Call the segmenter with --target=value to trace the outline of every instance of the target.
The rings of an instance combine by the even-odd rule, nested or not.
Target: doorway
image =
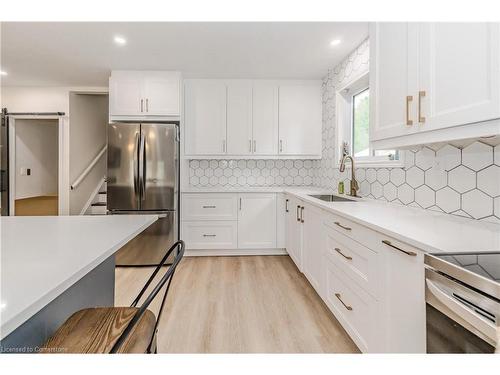
[[[12,177],[15,181],[12,193],[14,197],[14,216],[58,216],[59,207],[59,121],[55,119],[16,119],[15,126],[13,161],[14,167]]]

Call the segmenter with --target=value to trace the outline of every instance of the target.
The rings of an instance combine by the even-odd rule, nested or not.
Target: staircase
[[[106,182],[104,182],[98,192],[94,197],[91,204],[86,211],[84,215],[106,215],[107,211],[107,201]]]

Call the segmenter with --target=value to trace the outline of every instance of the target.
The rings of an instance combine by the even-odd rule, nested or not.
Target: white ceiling
[[[2,77],[2,86],[25,85],[50,85],[93,86],[106,85],[111,69],[150,70],[180,70],[185,77],[242,78],[295,78],[306,79],[323,77],[329,68],[334,66],[368,36],[368,24],[359,22],[305,23],[149,23],[115,23],[111,22],[97,23],[1,23],[1,69],[9,73]],[[127,44],[121,47],[112,42],[115,35],[125,36]],[[330,41],[337,38],[343,41],[335,47],[330,46]]]

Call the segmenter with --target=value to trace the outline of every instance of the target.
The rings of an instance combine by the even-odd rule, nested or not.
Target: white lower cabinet
[[[285,194],[280,193],[276,195],[276,246],[276,247],[282,249],[286,247],[286,224],[289,201],[286,199]]]
[[[185,241],[187,250],[219,249],[223,250],[231,249],[244,251],[261,249],[270,250],[276,250],[280,248],[282,253],[284,246],[284,217],[280,219],[281,230],[278,226],[277,193],[183,193],[181,218],[182,222],[182,237]],[[278,248],[277,238],[279,230],[281,240]],[[232,255],[226,251],[224,255]],[[243,252],[235,252],[235,255]],[[209,254],[214,255],[213,251]]]
[[[276,196],[274,193],[268,194],[262,194],[250,193],[248,194],[239,194],[238,227],[238,248],[243,249],[268,248],[276,248]]]
[[[376,348],[377,315],[377,303],[369,294],[355,283],[351,282],[348,276],[340,269],[333,264],[329,262],[326,265],[326,285],[325,302],[362,352],[377,351]]]
[[[291,194],[286,194],[285,198],[288,202],[288,211],[286,215],[286,250],[299,269],[303,273],[362,352],[411,353],[426,353],[425,334],[425,288],[423,252],[408,245],[343,217],[321,209],[301,200]]]
[[[187,245],[187,249],[231,249],[237,247],[237,225],[236,221],[192,221],[183,223],[183,238]]]
[[[288,209],[286,223],[286,249],[289,255],[296,265],[298,269],[302,272],[302,229],[303,229],[300,217],[302,206],[302,201],[297,199],[290,195],[287,196],[288,202]]]
[[[323,283],[324,273],[322,272],[323,254],[324,242],[325,238],[322,234],[323,214],[322,210],[310,205],[303,204],[303,208],[301,208],[303,231],[302,247],[303,269],[304,274],[320,296],[324,294],[322,289]]]

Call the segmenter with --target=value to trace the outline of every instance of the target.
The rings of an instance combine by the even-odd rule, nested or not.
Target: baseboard
[[[87,211],[91,205],[94,199],[99,192],[101,188],[105,181],[105,177],[103,177],[99,182],[97,186],[94,190],[90,196],[88,201],[85,204],[80,212],[79,216],[80,215],[85,215]]]
[[[282,248],[277,248],[275,249],[190,249],[186,249],[184,256],[245,256],[268,255],[287,255],[287,251]]]

